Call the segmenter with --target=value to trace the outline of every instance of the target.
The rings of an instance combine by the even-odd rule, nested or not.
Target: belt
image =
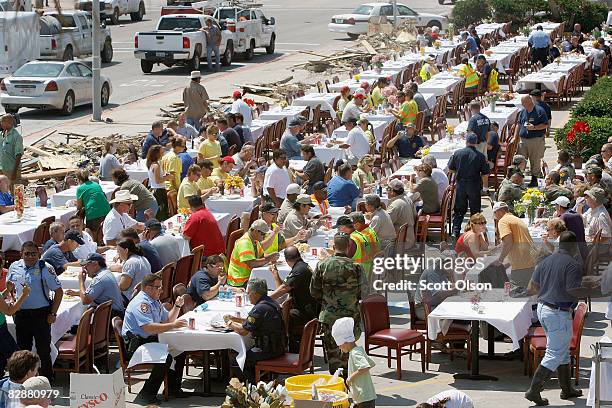
[[[568,307],[560,307],[556,305],[546,302],[541,302],[542,304],[550,309],[555,310],[559,310],[567,312],[572,312],[572,308]]]

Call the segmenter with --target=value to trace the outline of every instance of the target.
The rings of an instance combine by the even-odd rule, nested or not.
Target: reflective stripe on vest
[[[364,253],[365,237],[357,231],[355,231],[350,234],[350,238],[356,243],[356,250],[352,258],[352,260],[358,263],[362,264],[364,261]]]
[[[477,72],[468,64],[462,64],[462,66],[459,71],[466,79],[465,84],[465,88],[471,88],[477,86],[479,82],[479,78]]]
[[[329,201],[327,199],[325,200],[321,203],[318,202],[314,194],[311,194],[311,200],[318,205],[319,209],[321,212],[321,214],[326,215],[328,214],[329,205]]]
[[[357,263],[359,263],[362,267],[367,277],[372,269],[373,257],[374,253],[368,238],[363,233],[358,231],[354,231],[350,236],[357,244],[357,249],[352,259]]]
[[[487,86],[487,90],[490,92],[496,92],[500,90],[500,89],[498,81],[498,71],[495,69],[493,69],[490,74],[489,77]]]
[[[240,260],[246,255],[252,255],[256,259],[260,258],[263,250],[258,240],[254,246],[247,231],[245,235],[236,241],[235,245],[230,258],[227,283],[232,286],[241,286],[248,281],[251,271],[247,264]]]
[[[275,234],[275,236],[272,242],[268,248],[264,250],[265,254],[269,254],[278,252],[279,250],[279,234]],[[274,234],[273,230],[276,229],[277,225],[276,223],[273,223],[271,227],[271,234]]]
[[[379,242],[380,242],[375,231],[370,227],[369,226],[360,232],[367,238],[369,243],[370,243],[372,250],[372,257],[378,252]]]
[[[413,100],[402,103],[399,113],[401,124],[411,123],[415,122],[418,111],[418,106],[414,100]]]

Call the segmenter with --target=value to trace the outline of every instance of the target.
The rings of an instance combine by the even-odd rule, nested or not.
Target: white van
[[[27,62],[36,60],[40,55],[39,36],[35,34],[40,32],[39,23],[39,15],[35,12],[18,12],[11,11],[7,12],[0,12],[0,79],[10,75],[16,70]]]

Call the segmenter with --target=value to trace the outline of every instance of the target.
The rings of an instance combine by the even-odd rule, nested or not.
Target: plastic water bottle
[[[329,237],[327,234],[325,237],[325,244],[324,246],[326,249],[329,248]]]
[[[37,208],[41,206],[41,201],[39,196],[37,195],[36,194],[35,201],[35,205]]]
[[[47,209],[51,209],[52,208],[51,201],[49,198],[47,201]]]

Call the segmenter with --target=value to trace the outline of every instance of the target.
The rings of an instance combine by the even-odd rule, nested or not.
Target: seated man
[[[519,171],[513,169],[509,169],[508,178],[510,182],[505,182],[501,184],[498,195],[498,200],[506,203],[510,211],[514,214],[514,202],[520,200],[523,194],[526,190],[523,184],[524,180],[524,175]]]
[[[85,244],[80,246],[73,252],[74,256],[78,259],[86,259],[88,255],[92,254],[97,252],[102,253],[108,249],[108,247],[104,247],[98,248],[98,246],[90,234],[85,228],[83,221],[79,216],[75,215],[69,219],[69,228],[76,231],[80,233]]]
[[[116,245],[122,230],[129,227],[133,227],[138,231],[144,230],[144,224],[137,221],[128,214],[133,202],[139,198],[135,195],[133,195],[127,190],[118,190],[115,194],[115,198],[109,202],[112,206],[111,210],[106,216],[102,225],[103,233],[103,240],[106,245]]]
[[[276,300],[280,298],[285,294],[290,293],[293,300],[293,307],[289,313],[289,351],[293,353],[299,353],[300,344],[303,326],[311,320],[318,316],[319,305],[310,294],[310,284],[312,276],[312,271],[310,267],[302,258],[298,249],[294,246],[290,246],[285,249],[284,254],[286,261],[291,270],[283,283],[278,272],[278,270],[274,264],[269,267],[276,284],[276,290],[269,296]]]
[[[571,200],[573,197],[573,192],[564,186],[560,185],[561,179],[559,172],[552,171],[546,175],[544,181],[545,185],[542,191],[545,194],[547,202],[551,202],[562,196],[566,197]]]
[[[446,267],[454,264],[450,262],[443,262],[446,257],[444,254],[437,251],[433,254],[426,254],[430,267],[425,269],[420,276],[415,294],[416,316],[421,320],[425,320],[425,314],[423,304],[428,303],[432,311],[448,297],[452,296],[458,291],[452,288],[452,284],[451,275],[453,271],[452,267],[448,268]],[[441,289],[421,290],[420,287],[435,288]],[[448,285],[449,289],[443,290],[443,285]],[[448,256],[455,256],[449,253]]]
[[[398,132],[396,136],[389,140],[387,145],[387,149],[392,149],[397,145],[398,154],[403,162],[416,157],[420,150],[425,144],[422,138],[415,133],[415,124],[409,123],[405,125],[405,130]]]
[[[184,302],[184,296],[178,297],[170,313],[163,307],[159,299],[162,292],[162,281],[160,275],[150,274],[143,277],[141,291],[130,301],[125,312],[125,318],[121,334],[125,342],[128,361],[140,345],[158,341],[158,334],[186,327],[188,321],[176,319]],[[184,396],[182,389],[181,391],[182,375],[186,356],[182,353],[174,358],[174,369],[169,368],[173,361],[172,355],[167,356],[166,364],[154,364],[152,371],[133,403],[141,405],[160,404],[157,394],[168,370],[169,390],[169,396],[180,398]]]
[[[10,191],[10,182],[9,178],[5,175],[0,175],[0,214],[15,210],[14,209],[14,199]]]
[[[280,305],[267,295],[268,290],[266,281],[262,279],[251,279],[248,284],[247,293],[250,303],[254,305],[246,318],[241,318],[230,315],[223,316],[228,328],[243,336],[251,335],[254,341],[254,346],[247,351],[243,372],[243,376],[253,384],[255,379],[255,366],[258,361],[265,360],[280,356],[285,353],[285,329]]]
[[[43,245],[42,249],[42,253],[46,252],[50,247],[63,241],[64,238],[65,228],[64,224],[61,222],[52,222],[49,227],[49,231],[50,239]]]
[[[74,230],[70,230],[64,234],[64,239],[58,244],[54,244],[42,255],[41,259],[52,265],[57,275],[62,274],[68,266],[79,266],[78,259],[71,253],[80,246],[84,244],[81,234]]]
[[[150,219],[145,222],[145,229],[143,234],[144,242],[148,242],[153,248],[157,250],[162,267],[163,266],[176,262],[181,258],[181,250],[179,245],[179,241],[169,234],[163,233],[162,226],[160,222],[156,219]]]
[[[72,296],[79,296],[84,305],[90,305],[94,308],[107,301],[112,299],[112,305],[111,318],[117,316],[123,318],[125,310],[122,295],[115,277],[111,271],[107,269],[105,257],[96,253],[92,253],[85,259],[80,262],[82,266],[82,272],[79,276],[79,290],[66,289],[66,294]],[[93,279],[87,288],[85,283],[88,276]]]
[[[196,306],[198,306],[207,301],[212,299],[218,295],[220,287],[226,283],[227,277],[223,270],[224,266],[224,259],[219,255],[213,255],[208,257],[204,263],[203,268],[193,275],[187,288],[187,293],[192,299]]]
[[[336,174],[330,181],[327,187],[329,204],[333,207],[346,207],[348,206],[354,209],[356,205],[357,200],[361,194],[359,189],[352,180],[352,168],[350,164],[342,164],[338,169]]]

